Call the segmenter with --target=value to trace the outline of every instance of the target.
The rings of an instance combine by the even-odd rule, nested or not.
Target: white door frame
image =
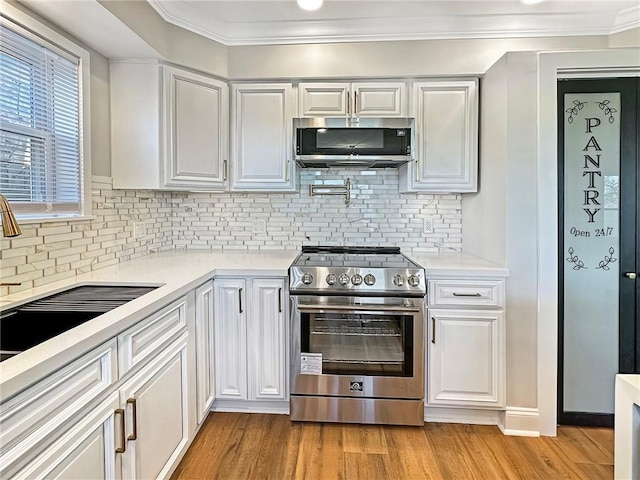
[[[538,393],[539,427],[541,435],[555,436],[557,417],[558,305],[558,279],[557,256],[558,223],[557,174],[558,163],[557,154],[557,81],[564,71],[586,70],[586,76],[603,78],[616,76],[615,70],[637,69],[625,74],[637,76],[640,69],[640,48],[573,52],[547,52],[538,54],[538,145],[537,160],[538,196],[538,289],[537,309],[538,331]]]

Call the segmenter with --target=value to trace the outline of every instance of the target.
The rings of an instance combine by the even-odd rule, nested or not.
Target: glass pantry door
[[[568,80],[558,82],[559,162],[559,354],[559,422],[566,424],[613,426],[614,396],[614,381],[616,373],[637,370],[638,327],[638,286],[633,277],[638,268],[638,225],[637,216],[638,152],[637,93],[640,83],[634,79],[611,80]]]

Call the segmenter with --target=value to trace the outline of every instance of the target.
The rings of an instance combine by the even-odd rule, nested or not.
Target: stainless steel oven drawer
[[[424,426],[424,400],[354,398],[311,396],[292,396],[290,402],[290,417],[292,421],[336,422],[343,423],[402,425]]]

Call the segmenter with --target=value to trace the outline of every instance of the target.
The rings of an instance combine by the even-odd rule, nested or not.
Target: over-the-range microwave
[[[396,167],[413,160],[414,119],[410,118],[300,118],[294,119],[295,159],[300,166],[320,168],[327,167],[356,167],[379,168]]]

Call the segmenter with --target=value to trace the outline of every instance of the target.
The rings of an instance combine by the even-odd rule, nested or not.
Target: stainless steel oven
[[[397,252],[373,253],[380,250],[368,249],[354,258],[353,254],[323,252],[322,257],[303,250],[302,259],[290,269],[291,309],[291,420],[416,425],[423,424],[424,410],[424,271]],[[310,265],[323,263],[321,258],[341,265]]]

